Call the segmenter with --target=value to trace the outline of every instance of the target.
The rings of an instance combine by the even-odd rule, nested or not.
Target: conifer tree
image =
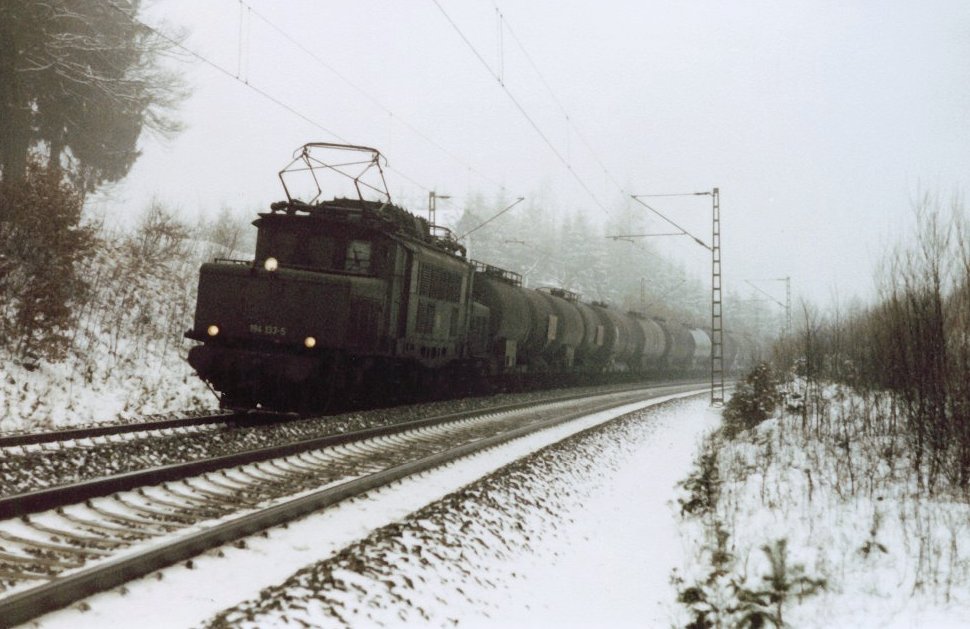
[[[159,35],[136,20],[141,0],[5,0],[0,5],[0,178],[6,182],[23,178],[31,151],[40,154],[54,170],[63,169],[82,191],[91,191],[102,183],[119,180],[128,172],[138,155],[137,141],[144,128],[165,134],[175,133],[180,125],[169,114],[185,93],[179,78],[160,65],[161,55],[171,49],[173,40]]]
[[[82,224],[82,194],[55,169],[48,168],[36,161],[28,161],[25,177],[17,181],[0,183],[0,213],[9,219],[0,224],[0,335],[10,351],[24,357],[62,358],[67,347],[75,317],[72,305],[86,290],[83,266],[95,244],[96,233],[92,226]]]

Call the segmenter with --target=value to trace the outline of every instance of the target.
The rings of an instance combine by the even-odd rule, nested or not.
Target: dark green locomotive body
[[[348,199],[340,199],[313,206],[280,203],[253,223],[259,229],[254,261],[221,260],[201,266],[195,322],[187,336],[204,344],[191,349],[188,362],[220,393],[225,405],[295,411],[325,406],[328,398],[418,369],[435,370],[458,361],[468,362],[467,335],[473,273],[471,264],[449,250],[449,245],[429,237],[426,222],[393,205]]]

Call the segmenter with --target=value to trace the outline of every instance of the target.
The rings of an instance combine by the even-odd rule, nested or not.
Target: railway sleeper
[[[121,547],[129,545],[126,541],[108,538],[103,536],[96,537],[91,535],[86,535],[79,531],[69,531],[49,526],[25,516],[22,520],[25,524],[38,532],[54,536],[62,537],[68,542],[76,542],[80,544],[89,544],[99,548],[109,549]]]
[[[196,492],[213,500],[224,503],[230,506],[236,506],[241,505],[251,507],[258,505],[258,501],[245,496],[244,488],[231,488],[222,484],[217,482],[208,476],[206,476],[205,481],[230,493],[226,494],[194,485],[187,480],[181,482],[192,491]]]
[[[158,533],[176,531],[179,526],[154,519],[145,519],[132,517],[126,514],[121,514],[104,509],[88,502],[86,506],[95,513],[115,523],[120,523],[139,527],[143,529],[147,528],[152,529],[159,529]],[[131,506],[116,494],[113,499],[131,510]]]
[[[179,515],[191,516],[193,519],[186,523],[190,524],[200,519],[217,519],[223,517],[228,511],[224,509],[220,509],[210,502],[206,502],[202,504],[194,504],[186,497],[167,489],[166,490],[169,494],[184,501],[182,504],[165,499],[167,498],[156,496],[142,495],[153,504],[168,508],[178,512]]]
[[[133,538],[137,540],[149,538],[153,535],[144,531],[118,525],[108,525],[102,522],[97,522],[85,519],[59,509],[57,514],[73,525],[80,527],[94,533],[101,533],[107,535],[127,537]]]
[[[233,471],[250,480],[247,489],[251,490],[255,487],[264,487],[269,490],[277,491],[287,486],[288,478],[276,477],[269,477],[255,474],[247,469],[240,467]]]
[[[52,541],[36,540],[13,534],[6,531],[0,531],[0,539],[17,544],[26,550],[30,548],[79,557],[86,559],[92,557],[103,557],[111,554],[105,551],[91,548],[83,548],[57,543]]]
[[[317,477],[322,482],[328,483],[343,477],[357,474],[360,467],[364,463],[355,459],[351,461],[343,460],[335,457],[322,460],[316,457],[308,456],[311,461],[315,461],[318,466],[318,472]]]
[[[237,509],[244,500],[230,495],[222,494],[218,492],[199,488],[184,480],[179,483],[177,487],[185,487],[189,493],[185,493],[176,487],[166,485],[166,491],[179,498],[198,505],[202,509],[209,509],[222,513],[213,517],[220,517]]]
[[[170,483],[164,483],[159,487],[165,492],[181,500],[186,501],[188,507],[193,508],[207,508],[212,507],[215,502],[222,502],[231,497],[212,491],[204,491],[187,482],[186,478],[174,484]],[[186,491],[182,491],[183,486]]]
[[[327,450],[306,451],[299,455],[313,464],[326,468],[333,466],[338,466],[341,462],[339,457],[335,456],[331,451]]]
[[[294,472],[303,476],[311,476],[316,477],[327,470],[318,465],[300,458],[300,455],[292,457],[288,457],[285,462],[294,469]]]
[[[135,512],[137,516],[148,518],[148,524],[155,524],[166,523],[171,531],[179,529],[181,525],[188,525],[194,523],[194,520],[177,513],[173,513],[169,511],[161,511],[155,510],[147,506],[139,505],[126,500],[120,496],[116,495],[114,499],[127,508]],[[146,501],[151,499],[146,497]],[[177,524],[168,524],[170,523],[179,523]]]
[[[253,468],[259,472],[266,475],[271,479],[287,483],[291,480],[292,472],[282,469],[272,461],[253,464]],[[271,466],[276,467],[279,472],[267,468]]]
[[[57,559],[29,554],[15,554],[4,551],[0,551],[0,563],[23,565],[43,566],[55,570],[63,570],[80,566],[84,562],[70,561],[65,561]]]
[[[226,476],[225,472],[221,472],[220,475],[226,478],[232,485],[210,476],[206,477],[207,481],[216,486],[229,491],[233,492],[233,495],[237,500],[250,502],[257,505],[261,500],[260,496],[255,495],[254,486],[250,483],[245,483],[244,481]]]
[[[289,456],[282,459],[275,459],[263,462],[267,465],[272,467],[289,476],[300,475],[305,471],[305,468],[296,463],[293,456]]]
[[[20,572],[12,572],[4,569],[0,569],[0,579],[10,581],[46,580],[47,581],[51,580],[57,576],[54,574],[50,574],[25,570]]]
[[[210,483],[228,490],[238,491],[248,488],[249,484],[245,481],[233,477],[229,475],[230,470],[223,469],[214,474],[206,475],[205,477]],[[223,479],[227,482],[231,484],[226,484]]]

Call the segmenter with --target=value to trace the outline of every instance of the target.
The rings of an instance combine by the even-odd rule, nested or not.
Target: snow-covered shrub
[[[725,531],[721,522],[714,520],[714,542],[704,546],[703,557],[708,561],[703,567],[703,573],[690,583],[675,570],[670,582],[677,588],[677,601],[686,607],[690,615],[690,621],[684,626],[688,629],[701,629],[729,624],[738,607],[737,587],[731,576],[734,559],[728,548],[729,534]]]
[[[687,479],[678,484],[688,492],[688,496],[677,499],[681,508],[681,515],[688,514],[698,516],[712,512],[716,505],[720,480],[718,470],[718,450],[719,446],[717,433],[713,433],[707,436],[702,446],[702,451],[694,463],[694,468]]]
[[[793,371],[804,384],[800,406],[804,429],[812,425],[816,432],[827,414],[821,406],[828,399],[821,390],[830,383],[846,384],[859,394],[890,395],[898,413],[898,432],[904,438],[900,445],[917,474],[917,482],[931,492],[970,489],[970,220],[963,200],[956,196],[947,207],[939,195],[923,194],[913,204],[915,222],[911,242],[902,243],[887,256],[880,280],[880,302],[823,315],[806,306],[801,331],[778,344],[775,354],[780,366]]]
[[[792,626],[970,626],[970,595],[960,585],[970,581],[970,506],[960,487],[928,492],[912,459],[899,402],[892,394],[857,393],[842,385],[827,384],[819,388],[826,402],[814,408],[820,418],[805,429],[799,409],[780,412],[734,440],[721,439],[714,472],[719,481],[716,503],[699,518],[686,513],[681,530],[685,547],[697,549],[678,586],[693,620],[700,610],[727,627],[740,622],[739,600],[749,603],[748,613],[762,609],[767,626],[778,619]],[[728,563],[720,559],[721,547],[736,558]],[[803,380],[793,383],[793,390],[804,391]],[[787,593],[781,609],[778,605],[780,593]],[[718,536],[730,534],[719,547]]]
[[[729,439],[743,431],[749,429],[761,423],[771,415],[777,406],[779,399],[778,388],[769,365],[762,363],[754,368],[736,388],[732,396],[726,405],[723,414],[723,432]]]
[[[756,629],[768,626],[785,627],[783,609],[793,596],[800,600],[825,588],[826,579],[808,576],[803,564],[788,562],[787,539],[781,538],[760,547],[767,561],[766,570],[759,579],[751,579],[745,574],[746,568],[729,549],[729,536],[720,521],[715,521],[715,542],[703,551],[709,563],[700,579],[688,584],[684,578],[675,573],[671,581],[678,590],[678,601],[688,609],[690,620],[685,626],[689,629],[706,629],[716,627],[736,627]]]

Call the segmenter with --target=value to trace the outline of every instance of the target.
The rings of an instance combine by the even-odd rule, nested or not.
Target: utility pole
[[[792,334],[792,320],[791,297],[791,279],[789,275],[784,278],[786,285],[786,335],[789,336]]]
[[[711,406],[724,404],[723,341],[721,267],[721,243],[720,220],[719,189],[715,187],[711,191],[671,194],[631,195],[633,199],[664,220],[679,231],[668,233],[634,234],[624,234],[608,237],[615,240],[657,236],[687,236],[712,253],[711,342]],[[683,196],[712,196],[712,242],[711,246],[692,234],[663,214],[643,201],[642,198],[651,197],[680,197]]]
[[[436,200],[441,199],[446,200],[452,198],[448,195],[439,195],[433,190],[429,192],[428,220],[433,234],[436,223]]]
[[[785,314],[785,321],[783,334],[787,336],[791,335],[792,331],[791,289],[791,276],[775,278],[770,278],[754,281],[761,281],[765,282],[770,281],[785,282],[786,288],[786,294],[785,303],[781,303],[772,295],[758,287],[749,280],[745,280],[750,286],[767,297],[773,302],[784,308]]]

